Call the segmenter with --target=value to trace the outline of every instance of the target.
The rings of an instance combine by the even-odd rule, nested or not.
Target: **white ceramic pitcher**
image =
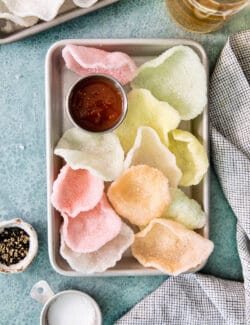
[[[85,301],[89,303],[90,307],[93,308],[95,315],[95,320],[94,325],[101,325],[102,323],[102,319],[101,312],[99,307],[93,298],[92,298],[87,294],[80,291],[74,290],[70,290],[62,291],[56,294],[54,293],[46,281],[42,280],[35,284],[31,290],[30,294],[32,298],[41,303],[44,305],[41,313],[40,320],[40,325],[48,325],[48,312],[50,307],[55,301],[55,300],[64,295],[73,294],[80,295]],[[80,324],[83,325],[89,325],[87,324]]]

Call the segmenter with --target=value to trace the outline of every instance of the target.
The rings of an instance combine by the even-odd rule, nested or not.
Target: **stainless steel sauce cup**
[[[91,74],[84,77],[82,78],[72,85],[72,87],[70,88],[66,97],[66,109],[67,115],[69,119],[74,126],[82,129],[88,132],[95,133],[107,133],[112,131],[116,129],[123,121],[126,116],[128,107],[126,92],[122,85],[114,78],[110,76],[102,74]],[[122,111],[120,117],[113,126],[103,131],[94,131],[86,129],[79,125],[77,123],[72,116],[71,112],[70,111],[70,106],[72,95],[76,89],[78,85],[86,81],[86,83],[93,80],[93,81],[96,79],[105,81],[113,85],[118,91],[121,96],[122,102]]]

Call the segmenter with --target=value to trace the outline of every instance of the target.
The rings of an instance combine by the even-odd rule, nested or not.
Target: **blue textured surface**
[[[167,14],[163,0],[123,0],[119,3],[64,24],[22,41],[0,47],[0,64],[1,70],[0,93],[0,108],[1,112],[0,125],[0,220],[9,219],[15,216],[21,217],[32,223],[38,232],[40,246],[38,255],[31,267],[20,275],[0,275],[0,325],[12,325],[16,324],[33,325],[38,324],[41,306],[29,297],[29,292],[34,283],[41,279],[46,279],[55,291],[74,288],[88,292],[97,300],[102,310],[105,324],[111,324],[147,294],[159,286],[165,278],[164,276],[153,277],[91,278],[67,278],[56,274],[50,266],[47,251],[46,214],[46,186],[44,90],[44,60],[47,49],[57,40],[69,38],[147,38],[170,37],[195,39],[205,46],[212,68],[229,34],[245,29],[250,28],[249,10],[242,12],[224,27],[221,31],[207,35],[198,35],[189,33],[181,29],[173,23]],[[211,237],[215,244],[215,250],[203,272],[231,279],[241,279],[242,275],[235,242],[235,218],[223,195],[216,177],[212,171],[211,178]]]

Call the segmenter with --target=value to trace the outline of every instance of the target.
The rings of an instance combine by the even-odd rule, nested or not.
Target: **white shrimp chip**
[[[61,242],[60,253],[65,260],[66,260],[73,270],[85,274],[90,274],[98,272],[103,272],[109,268],[114,267],[117,262],[121,259],[124,252],[130,247],[134,240],[134,234],[132,229],[124,223],[122,223],[121,230],[119,234],[112,240],[107,243],[96,251],[91,253],[78,253],[69,248],[65,242],[63,236],[61,236]]]
[[[180,113],[181,119],[185,120],[189,120],[194,118],[202,112],[207,103],[207,79],[205,69],[196,53],[189,46],[175,46],[161,54],[159,57],[147,62],[140,67],[137,77],[133,80],[132,85],[133,88],[144,88],[150,90],[154,96],[160,100],[168,102],[173,107]]]
[[[6,6],[2,0],[0,0],[0,19],[3,19],[11,21],[16,24],[20,26],[27,27],[29,27],[37,23],[38,19],[37,17],[27,17],[23,18],[16,15],[9,10]]]
[[[178,275],[184,272],[189,271],[202,265],[208,258],[212,252],[214,247],[213,243],[209,240],[204,238],[195,232],[186,228],[182,225],[174,221],[160,218],[157,218],[152,220],[148,226],[135,235],[135,240],[132,246],[132,254],[144,267],[153,267],[169,275]]]
[[[168,103],[157,100],[148,90],[144,89],[136,89],[128,92],[128,111],[125,119],[123,122],[115,131],[119,138],[122,146],[126,153],[131,148],[135,140],[138,127],[143,126],[148,126],[154,129],[158,133],[160,140],[164,143],[168,143],[168,132],[173,129],[175,129],[179,125],[180,119],[179,113],[172,107]]]
[[[169,148],[172,153],[176,156],[177,166],[181,169],[182,173],[182,177],[180,183],[181,186],[188,186],[195,185],[199,184],[203,177],[206,173],[209,165],[206,151],[203,145],[199,142],[197,138],[189,132],[177,129],[169,132]]]
[[[137,135],[133,146],[128,153],[124,163],[125,169],[130,167],[130,166],[143,164],[149,166],[154,167],[162,171],[164,175],[168,178],[170,187],[177,187],[182,175],[181,170],[177,167],[176,163],[176,159],[174,155],[168,149],[165,145],[161,143],[160,139],[156,131],[149,127],[143,126],[138,128]]]
[[[74,4],[79,7],[84,8],[88,8],[94,5],[98,0],[73,0]]]
[[[52,20],[57,14],[61,6],[64,2],[66,0],[44,0],[40,1],[36,0],[24,0],[26,1],[20,0],[2,0],[5,4],[9,10],[11,12],[15,15],[21,17],[27,17],[34,16],[46,21]]]
[[[164,212],[161,217],[163,218],[172,219],[182,224],[190,229],[198,229],[204,226],[206,221],[206,217],[205,213],[202,209],[198,202],[193,199],[190,199],[182,190],[174,188],[170,188],[171,201],[169,205]]]
[[[96,134],[86,132],[78,128],[72,128],[67,130],[59,141],[55,149],[54,153],[59,156],[63,157],[72,169],[86,169],[106,181],[111,181],[117,178],[122,173],[124,166],[124,152],[120,144],[118,137],[114,133]]]
[[[112,205],[118,214],[127,219],[134,225],[142,226],[146,225],[154,218],[160,217],[166,207],[169,203],[170,199],[168,180],[161,171],[155,168],[144,165],[131,166],[128,170],[127,170],[115,181],[111,184],[108,190],[108,197]]]

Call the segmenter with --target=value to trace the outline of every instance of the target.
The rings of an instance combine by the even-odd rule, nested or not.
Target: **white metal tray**
[[[27,37],[38,33],[65,22],[77,17],[84,15],[96,10],[122,0],[100,0],[95,4],[89,8],[84,9],[76,6],[74,4],[71,0],[66,0],[65,4],[61,7],[57,16],[52,20],[47,22],[45,21],[40,21],[33,26],[29,27],[20,27],[13,25],[14,27],[12,32],[8,33],[0,33],[0,45],[13,42]]]
[[[200,58],[208,73],[208,67],[206,55],[202,46],[193,40],[176,39],[110,39],[108,40],[64,40],[56,43],[49,49],[46,59],[46,118],[47,162],[47,196],[48,230],[48,244],[50,261],[53,267],[58,273],[69,276],[87,276],[71,269],[65,260],[60,256],[59,251],[60,240],[59,231],[62,219],[59,213],[55,210],[51,204],[51,193],[53,183],[57,176],[59,171],[63,164],[63,160],[59,157],[55,156],[53,152],[56,145],[63,132],[72,126],[65,112],[65,101],[66,95],[69,89],[76,80],[80,79],[80,77],[66,68],[61,53],[63,48],[66,44],[70,44],[90,46],[103,49],[109,51],[121,51],[126,53],[133,58],[137,65],[139,65],[157,56],[167,49],[180,44],[189,46],[196,51]],[[148,275],[158,275],[162,272],[149,268],[145,268],[136,261],[131,255],[130,250],[124,254],[121,261],[117,262],[116,266],[102,273],[94,274],[96,276]],[[207,221],[205,227],[199,231],[202,236],[208,239],[209,223],[209,179],[208,174],[199,185],[188,188],[188,195],[200,203],[205,211],[207,216]],[[204,112],[194,120],[182,123],[179,127],[190,131],[201,140],[203,141],[208,152],[208,124],[207,107]],[[194,272],[203,267],[205,263],[195,270],[191,270]]]

